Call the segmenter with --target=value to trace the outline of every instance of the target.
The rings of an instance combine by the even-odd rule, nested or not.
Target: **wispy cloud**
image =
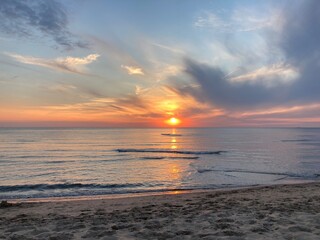
[[[320,104],[309,104],[305,105],[301,105],[286,107],[279,107],[271,108],[266,110],[258,111],[244,112],[239,115],[242,117],[250,117],[255,116],[253,117],[261,116],[265,117],[266,116],[288,116],[288,113],[292,115],[295,114],[300,114],[301,116],[305,115],[306,117],[306,112],[308,111],[312,111],[313,115],[319,117],[317,113],[320,108]]]
[[[128,95],[123,97],[113,98],[101,97],[88,99],[87,101],[79,103],[67,104],[49,106],[45,106],[42,108],[49,110],[58,112],[71,113],[76,113],[80,115],[88,118],[97,117],[114,117],[118,118],[131,116],[132,119],[137,118],[137,115],[145,114],[149,112],[150,107],[148,103],[138,96],[132,95]]]
[[[157,47],[168,51],[176,54],[180,54],[182,55],[186,53],[182,50],[176,47],[173,47],[162,44],[155,42],[150,43],[152,44],[152,45]]]
[[[52,59],[36,58],[38,57],[27,56],[17,55],[19,54],[6,53],[6,54],[14,59],[19,62],[26,64],[34,65],[48,68],[56,70],[61,71],[72,73],[82,74],[86,74],[86,70],[85,66],[95,61],[96,61],[99,56],[99,54],[91,54],[87,56],[82,58],[72,57],[67,57]]]
[[[217,30],[223,32],[249,32],[259,30],[265,28],[279,28],[282,22],[281,19],[281,14],[277,11],[270,11],[266,14],[257,13],[257,11],[253,11],[248,9],[238,9],[233,11],[228,18],[220,16],[220,14],[213,12],[205,11],[198,17],[194,23],[194,26],[198,28],[211,29]]]
[[[230,80],[234,82],[244,82],[246,81],[254,83],[259,83],[263,84],[268,87],[276,87],[283,84],[289,84],[296,80],[299,76],[298,70],[297,70],[287,64],[281,63],[280,64],[276,64],[269,66],[262,67],[253,71],[239,75],[235,76],[229,77]]]
[[[194,24],[194,26],[202,28],[202,27],[221,28],[225,28],[230,26],[230,23],[228,23],[214,13],[209,12],[205,12],[203,15],[198,17]]]
[[[137,95],[141,95],[146,93],[152,88],[144,88],[138,85],[136,85],[135,88],[135,94]]]
[[[142,68],[133,66],[121,65],[122,68],[126,70],[129,75],[144,75],[143,69]]]
[[[69,84],[60,84],[62,83],[54,85],[53,86],[49,86],[48,89],[52,91],[64,93],[70,93],[70,91],[72,91],[76,89],[77,89],[77,87],[73,85]]]
[[[88,36],[90,42],[92,42],[94,47],[107,56],[112,57],[112,60],[115,61],[123,63],[126,65],[137,65],[137,61],[128,53],[130,52],[125,51],[121,46],[122,43],[120,39],[113,40],[113,41],[109,39],[102,39],[95,36]]]

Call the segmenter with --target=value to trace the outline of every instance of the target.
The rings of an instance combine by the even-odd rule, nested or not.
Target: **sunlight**
[[[175,126],[181,123],[181,120],[177,118],[173,117],[172,117],[165,122],[170,125]]]
[[[173,112],[179,108],[179,105],[174,101],[163,101],[162,103],[161,101],[160,108],[162,109],[169,112]]]
[[[177,144],[176,146],[177,142],[176,138],[172,138],[171,141],[171,148],[172,150],[176,150],[177,148]]]

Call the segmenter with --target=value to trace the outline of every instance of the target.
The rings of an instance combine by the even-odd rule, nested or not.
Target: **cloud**
[[[143,68],[132,66],[121,65],[122,68],[128,71],[126,72],[130,75],[144,75],[144,73],[142,69]]]
[[[150,113],[150,105],[144,100],[141,97],[129,94],[129,95],[124,96],[117,98],[100,97],[96,98],[91,98],[86,101],[81,103],[67,104],[60,105],[54,106],[45,106],[44,108],[53,110],[69,112],[76,112],[88,115],[88,116],[92,114],[97,114],[105,116],[112,116],[119,117],[119,115],[128,116],[133,114],[134,116],[144,114]]]
[[[48,88],[49,90],[57,92],[65,93],[69,93],[76,89],[77,89],[77,87],[73,85],[69,84],[56,84],[58,85],[50,86]]]
[[[112,61],[116,61],[124,63],[127,65],[137,65],[137,61],[126,51],[121,47],[124,43],[120,40],[122,39],[117,39],[113,41],[105,39],[102,39],[95,36],[88,36],[89,39],[98,50],[99,48],[99,52],[103,52],[106,56],[112,57]]]
[[[96,61],[99,56],[99,54],[91,54],[83,58],[69,57],[50,59],[38,58],[30,56],[24,56],[16,54],[8,53],[6,54],[19,62],[26,64],[34,65],[48,68],[56,70],[61,71],[72,73],[82,74],[86,74],[85,70],[85,66],[95,61]]]
[[[283,31],[271,34],[266,40],[273,44],[275,43],[274,38],[276,38],[279,51],[283,52],[283,57],[280,63],[269,66],[265,66],[252,71],[247,71],[239,75],[227,73],[222,66],[205,64],[189,58],[184,59],[185,72],[198,87],[193,87],[189,85],[182,86],[177,80],[173,86],[173,91],[183,96],[191,96],[200,102],[209,102],[217,107],[233,111],[258,109],[262,107],[271,108],[277,106],[291,106],[299,104],[311,104],[320,100],[320,93],[319,95],[320,83],[319,79],[320,73],[320,30],[317,25],[320,24],[320,1],[312,0],[308,1],[294,1],[288,9],[283,18]],[[248,66],[240,66],[239,69],[246,69]]]
[[[225,28],[230,26],[230,24],[223,20],[215,14],[210,12],[205,12],[203,15],[198,17],[194,24],[194,26],[199,27],[204,27],[221,28]]]
[[[110,98],[108,97],[99,97],[87,98],[85,101],[76,103],[47,106],[42,106],[43,110],[56,113],[56,115],[60,115],[63,113],[64,116],[69,114],[73,116],[77,115],[79,120],[83,118],[99,120],[112,119],[117,122],[128,122],[128,118],[132,122],[139,122],[147,123],[153,126],[163,126],[164,120],[173,115],[186,119],[186,123],[192,119],[201,119],[207,117],[219,116],[223,113],[218,109],[213,109],[209,106],[198,104],[195,106],[191,98],[165,100],[160,96],[156,96],[158,91],[153,91],[151,94],[138,96],[130,94],[122,96]]]
[[[136,95],[127,95],[127,96],[120,98],[117,99],[115,105],[117,105],[127,109],[138,109],[143,110],[148,108],[148,103],[145,101],[140,97]]]
[[[235,76],[229,76],[229,80],[236,82],[242,82],[246,81],[254,83],[259,83],[263,84],[267,87],[277,87],[282,84],[291,84],[294,80],[298,78],[299,74],[296,69],[286,64],[282,63],[278,64],[274,64],[270,66],[268,66],[262,67],[250,72]]]
[[[0,0],[0,31],[8,35],[12,35],[25,38],[28,37],[48,37],[53,40],[56,46],[66,49],[72,49],[78,47],[83,48],[87,48],[88,44],[80,40],[68,30],[68,16],[66,11],[62,4],[55,0],[26,0],[22,1],[18,0]]]
[[[320,1],[314,0],[310,0],[308,1],[296,1],[288,7],[288,9],[283,29],[280,40],[280,46],[286,56],[288,62],[293,66],[299,70],[300,76],[299,81],[297,81],[292,90],[292,95],[305,101],[320,101],[320,96],[319,92],[320,86],[319,78],[320,74],[320,28],[318,27],[320,23]]]
[[[152,89],[152,87],[150,88],[145,88],[138,85],[136,85],[135,88],[135,94],[137,95],[141,95],[145,94]]]
[[[226,75],[227,75],[221,68],[200,63],[190,59],[185,59],[185,71],[196,84],[196,86],[188,85],[181,87],[176,84],[174,87],[176,93],[186,96],[188,95],[193,97],[200,102],[211,102],[216,106],[229,109],[246,108],[250,108],[259,105],[264,105],[269,101],[274,99],[278,96],[278,91],[271,91],[262,84],[245,81],[246,82],[232,82],[227,80]],[[283,94],[282,93],[279,97],[282,98]]]
[[[213,12],[205,11],[198,17],[194,23],[194,27],[202,29],[213,29],[217,31],[226,32],[249,32],[258,30],[266,28],[271,28],[278,29],[281,27],[282,19],[280,13],[277,11],[268,9],[264,9],[264,15],[260,11],[258,15],[256,10],[247,9],[243,8],[242,9],[238,9],[230,13],[226,21],[226,17],[225,13],[223,18],[220,14]]]
[[[284,107],[278,107],[265,110],[261,110],[249,112],[244,112],[239,115],[242,117],[256,117],[254,118],[263,117],[293,117],[309,117],[311,116],[320,118],[318,113],[320,109],[320,105],[318,102],[317,104],[297,105],[298,106]]]
[[[178,48],[169,46],[155,42],[151,42],[151,45],[155,46],[168,51],[172,53],[177,54],[184,55],[185,53],[184,51]]]

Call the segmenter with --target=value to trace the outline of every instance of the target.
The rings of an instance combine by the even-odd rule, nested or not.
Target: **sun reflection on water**
[[[167,166],[167,173],[169,176],[171,180],[176,180],[181,178],[181,166],[179,164],[173,163],[168,163]]]
[[[171,149],[173,150],[177,149],[177,139],[174,137],[172,137],[171,140]]]

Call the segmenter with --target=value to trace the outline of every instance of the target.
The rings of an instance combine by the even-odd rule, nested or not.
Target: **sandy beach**
[[[113,199],[82,200],[27,203],[16,203],[11,206],[1,206],[0,211],[0,239],[15,239],[19,240],[36,239],[55,239],[59,240],[76,239],[320,239],[320,183],[303,183],[305,184],[282,185],[258,187],[243,189],[199,192]]]

